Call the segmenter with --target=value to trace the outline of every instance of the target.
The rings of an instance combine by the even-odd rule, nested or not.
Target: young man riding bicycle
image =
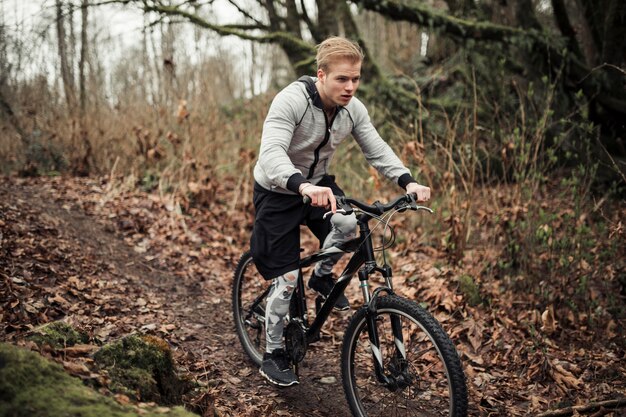
[[[317,46],[317,77],[304,76],[289,85],[275,96],[264,123],[259,157],[254,169],[254,202],[256,214],[251,241],[251,252],[258,270],[265,279],[272,280],[272,288],[267,298],[266,321],[266,351],[260,373],[272,383],[281,386],[290,386],[298,383],[298,379],[290,366],[284,348],[283,334],[284,322],[299,273],[300,241],[300,225],[305,223],[320,241],[323,248],[333,247],[356,237],[356,218],[354,214],[347,216],[336,213],[336,203],[334,195],[345,195],[327,169],[338,146],[347,136],[352,135],[359,145],[367,161],[386,177],[410,193],[416,194],[418,202],[430,200],[430,188],[418,184],[390,147],[386,144],[372,125],[366,108],[354,95],[359,87],[363,54],[356,43],[340,37],[331,37]],[[307,285],[325,298],[334,286],[332,268],[339,258],[335,258],[317,263]],[[349,301],[343,296],[335,303],[335,310],[349,310]],[[310,206],[302,203],[302,196],[307,196],[312,200]],[[326,219],[322,216],[329,210],[335,213]]]

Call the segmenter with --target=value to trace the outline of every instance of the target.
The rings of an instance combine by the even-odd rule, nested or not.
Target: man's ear
[[[317,74],[317,78],[323,82],[325,81],[325,77],[326,75],[323,69],[319,68],[318,67]]]

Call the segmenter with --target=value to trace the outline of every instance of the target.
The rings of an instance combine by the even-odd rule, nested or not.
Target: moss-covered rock
[[[139,417],[193,417],[197,416],[179,407],[168,409],[153,407],[137,412],[131,406],[124,406],[106,397],[83,385],[81,381],[66,374],[61,366],[45,359],[38,354],[9,344],[0,343],[0,417],[103,417]]]
[[[111,379],[110,389],[124,394],[141,401],[151,401],[165,405],[178,404],[182,403],[182,396],[192,388],[193,384],[188,380],[179,378],[175,370],[175,364],[168,344],[163,340],[154,336],[138,335],[130,335],[114,343],[104,346],[93,357],[100,368],[106,371]]]
[[[78,331],[68,324],[62,321],[57,321],[55,322],[47,323],[35,329],[29,339],[35,342],[39,346],[47,345],[55,349],[58,349],[75,345],[81,343],[86,343],[89,341],[89,337],[85,334]]]

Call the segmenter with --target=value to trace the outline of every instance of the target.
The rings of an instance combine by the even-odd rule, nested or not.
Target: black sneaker
[[[317,276],[314,271],[309,280],[308,284],[309,288],[317,292],[321,296],[325,299],[329,295],[331,291],[334,286],[335,282],[331,274],[321,276]],[[350,308],[349,302],[347,297],[342,293],[335,303],[334,308],[335,310],[344,311]]]
[[[294,373],[292,368],[283,349],[277,349],[270,353],[265,353],[263,359],[262,365],[259,372],[271,383],[282,387],[288,387],[299,383],[298,377]]]

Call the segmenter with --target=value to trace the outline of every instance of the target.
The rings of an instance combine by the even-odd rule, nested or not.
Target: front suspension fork
[[[367,305],[366,319],[369,339],[374,362],[376,377],[381,383],[393,390],[398,389],[398,383],[397,378],[392,375],[386,376],[382,353],[380,347],[380,340],[376,323],[378,318],[377,303],[381,292],[385,292],[390,295],[394,295],[391,288],[390,269],[386,264],[382,269],[375,268],[382,272],[388,286],[379,287],[369,296],[367,281],[368,272],[365,270],[359,271],[359,277]],[[390,317],[393,337],[396,348],[396,354],[399,355],[402,362],[406,364],[406,350],[404,344],[400,317],[392,314]]]

